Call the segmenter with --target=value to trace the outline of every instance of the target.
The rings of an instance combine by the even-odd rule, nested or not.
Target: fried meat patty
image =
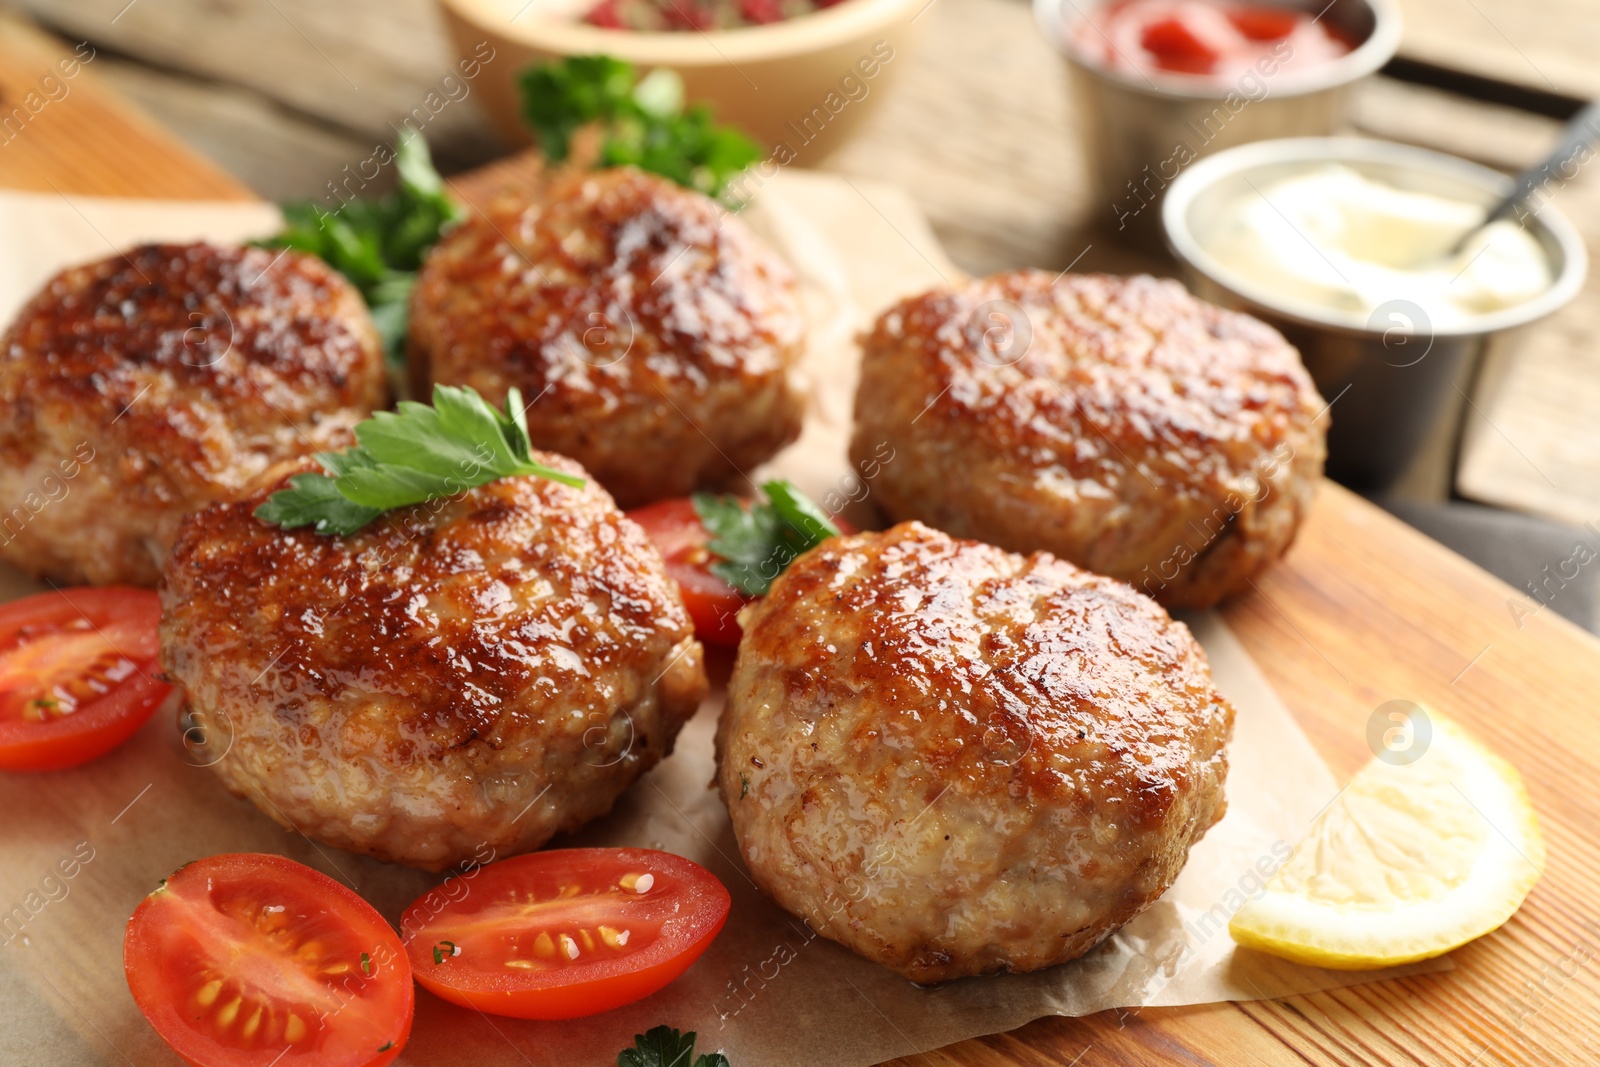
[[[492,851],[500,856],[531,849],[608,811],[619,794],[665,755],[707,691],[700,644],[658,552],[594,481],[578,490],[534,477],[516,477],[384,516],[354,535],[337,537],[271,527],[251,515],[266,494],[210,508],[186,521],[166,566],[161,630],[164,670],[187,690],[189,733],[226,785],[279,822],[340,848],[434,870]],[[536,453],[533,460],[582,474],[570,459]]]
[[[154,585],[181,518],[211,503],[238,497],[279,464],[349,443],[350,427],[386,401],[388,390],[380,343],[359,292],[319,259],[292,252],[200,245],[148,245],[59,273],[21,310],[0,342],[0,498],[9,510],[0,516],[0,557],[24,570],[65,583]]]
[[[873,484],[874,497],[891,519],[913,519],[1017,551],[1046,550],[1091,570],[1125,580],[1168,606],[1207,606],[1240,590],[1287,549],[1312,499],[1324,459],[1327,410],[1293,347],[1265,323],[1194,299],[1176,281],[1019,271],[923,293],[887,310],[866,337],[851,453],[858,465],[887,445],[896,455]]]
[[[522,390],[533,444],[579,459],[625,507],[723,484],[773,455],[799,434],[803,402],[794,378],[805,334],[796,281],[787,266],[743,225],[708,198],[631,168],[559,176],[530,194],[502,197],[449,232],[428,256],[413,294],[409,341],[414,390],[424,394],[430,383],[469,385],[497,404],[514,385]]]
[[[746,865],[763,891],[821,933],[919,983],[996,971],[1032,971],[1080,956],[1159,897],[1180,873],[1191,847],[1221,816],[1233,710],[1212,684],[1204,654],[1185,626],[1131,587],[1041,553],[1024,557],[910,522],[887,531],[830,539],[795,561],[741,617],[744,631],[718,732],[719,782]]]

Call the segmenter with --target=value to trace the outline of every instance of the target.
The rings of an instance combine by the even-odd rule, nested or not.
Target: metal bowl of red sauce
[[[1092,222],[1131,242],[1153,248],[1161,247],[1160,202],[1165,189],[1189,163],[1224,148],[1270,138],[1335,134],[1345,122],[1351,85],[1388,62],[1398,47],[1402,20],[1395,0],[1033,0],[1037,23],[1066,59],[1091,185]]]

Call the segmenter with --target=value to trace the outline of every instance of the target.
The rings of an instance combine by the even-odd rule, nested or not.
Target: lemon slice
[[[1413,707],[1418,725],[1432,735],[1413,762],[1373,759],[1314,822],[1311,831],[1258,897],[1244,905],[1231,920],[1230,932],[1237,943],[1310,965],[1344,969],[1378,968],[1435,957],[1496,929],[1516,911],[1543,870],[1545,848],[1519,772],[1446,719]]]

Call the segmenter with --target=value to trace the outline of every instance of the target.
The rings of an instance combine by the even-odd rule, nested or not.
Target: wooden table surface
[[[1600,1062],[1600,985],[1591,962],[1600,951],[1600,790],[1600,725],[1592,712],[1593,694],[1600,692],[1600,642],[1346,491],[1327,483],[1295,549],[1251,594],[1226,606],[1227,619],[1338,776],[1348,776],[1369,757],[1364,726],[1373,708],[1395,697],[1416,700],[1458,720],[1522,769],[1543,822],[1549,855],[1544,877],[1519,913],[1500,931],[1453,953],[1454,971],[1274,1001],[1107,1013],[1086,1018],[1042,1020],[1012,1033],[971,1041],[896,1063],[972,1067],[1060,1064],[1585,1064]],[[87,194],[163,197],[245,197],[251,192],[104,91],[92,63],[65,100],[49,105],[21,136],[0,147],[0,184]],[[12,22],[0,21],[0,93],[7,98],[34,82],[53,60],[50,44]],[[965,221],[944,217],[944,235],[976,239],[987,222],[1020,248],[1025,226],[1009,195],[974,198]],[[973,181],[979,164],[952,160],[952,182]],[[863,166],[873,149],[852,147],[841,165]],[[1004,103],[991,93],[967,105],[984,110]],[[1034,193],[1047,203],[1050,184],[1042,178]],[[988,159],[990,168],[1011,168],[1017,160]],[[975,256],[979,245],[951,241]]]

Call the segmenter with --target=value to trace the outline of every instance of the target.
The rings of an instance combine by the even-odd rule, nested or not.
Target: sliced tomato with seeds
[[[106,754],[129,739],[167,697],[172,687],[158,678],[160,604],[155,592],[130,587],[76,588],[39,594],[0,605],[0,770],[19,771],[55,770],[75,766]]]
[[[401,924],[416,980],[444,1000],[490,1013],[533,1019],[567,1019],[606,1011],[651,995],[678,977],[703,953],[724,926],[732,901],[717,877],[686,858],[662,851],[628,848],[592,848],[539,852],[494,863],[461,877],[468,889],[453,901],[437,891],[423,896],[406,911]]]
[[[225,854],[197,861],[179,869],[137,907],[128,925],[123,949],[127,980],[137,1006],[162,1038],[187,1062],[202,1067],[378,1067],[397,1058],[410,1033],[415,996],[410,963],[398,936],[373,907],[335,880],[284,857],[262,854]]]

